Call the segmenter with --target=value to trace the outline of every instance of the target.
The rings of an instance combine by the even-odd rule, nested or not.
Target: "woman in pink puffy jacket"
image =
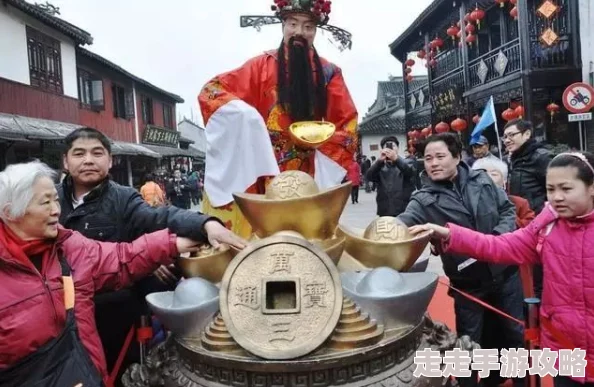
[[[411,227],[410,231],[414,234],[427,230],[433,230],[435,241],[440,241],[445,252],[469,255],[481,260],[495,263],[518,264],[542,264],[544,272],[543,298],[540,311],[541,323],[541,348],[548,348],[554,351],[578,348],[586,351],[587,366],[585,370],[585,377],[573,376],[557,376],[554,380],[556,387],[587,385],[594,386],[594,272],[594,155],[587,153],[563,153],[553,158],[547,170],[546,185],[548,202],[543,210],[530,225],[514,232],[496,236],[483,234],[451,224],[445,227],[429,224]]]

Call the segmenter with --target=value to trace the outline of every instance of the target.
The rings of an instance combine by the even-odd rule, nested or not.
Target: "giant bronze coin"
[[[342,290],[338,270],[327,255],[319,248],[301,238],[283,235],[271,237],[254,242],[234,258],[226,271],[222,281],[220,293],[220,310],[228,331],[240,346],[255,355],[267,359],[281,360],[297,358],[313,351],[325,342],[334,330],[339,320],[343,301]]]

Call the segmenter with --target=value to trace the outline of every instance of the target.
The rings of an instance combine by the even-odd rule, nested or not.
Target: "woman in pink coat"
[[[585,377],[556,376],[555,387],[577,385],[594,385],[594,312],[594,155],[587,153],[563,153],[553,158],[547,170],[546,183],[548,204],[530,225],[514,232],[498,236],[486,235],[451,224],[444,227],[431,224],[410,227],[412,234],[427,230],[433,230],[435,239],[442,241],[442,246],[446,252],[469,255],[483,261],[512,264],[542,264],[544,272],[543,298],[540,311],[541,323],[541,348],[548,348],[553,351],[578,348],[585,350],[588,363]]]

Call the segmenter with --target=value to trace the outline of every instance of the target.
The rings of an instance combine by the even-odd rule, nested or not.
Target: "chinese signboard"
[[[462,106],[462,93],[460,87],[453,86],[439,92],[435,92],[431,97],[431,101],[434,112],[439,115],[441,114],[448,115],[457,110]]]
[[[150,125],[147,125],[144,134],[142,142],[145,144],[156,145],[161,145],[168,146],[177,147],[179,141],[180,133],[176,131],[173,131]]]

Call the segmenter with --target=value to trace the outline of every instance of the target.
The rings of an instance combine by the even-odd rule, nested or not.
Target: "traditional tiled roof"
[[[71,38],[77,43],[90,45],[93,43],[93,39],[90,33],[63,20],[46,12],[37,6],[29,3],[23,0],[3,0],[2,3],[10,5],[14,7]]]
[[[366,117],[359,125],[358,131],[360,135],[375,134],[396,134],[405,132],[405,124],[403,107],[398,107],[396,106],[383,112]]]
[[[152,84],[147,81],[136,76],[130,73],[121,67],[101,56],[83,48],[78,47],[76,52],[86,57],[96,61],[113,70],[120,73],[125,76],[131,79],[135,82],[149,88],[154,91],[160,94],[168,97],[174,101],[178,103],[183,103],[184,101],[181,97],[177,95],[164,90]]]

